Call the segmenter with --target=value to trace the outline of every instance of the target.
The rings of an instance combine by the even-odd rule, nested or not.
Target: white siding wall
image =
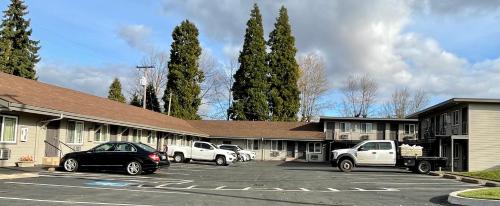
[[[475,171],[487,169],[496,166],[500,165],[500,104],[470,104],[469,107],[469,171]]]

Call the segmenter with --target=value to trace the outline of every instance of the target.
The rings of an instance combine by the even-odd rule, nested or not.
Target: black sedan
[[[148,145],[142,143],[124,142],[108,142],[99,145],[87,151],[68,153],[60,160],[60,167],[69,172],[74,172],[81,168],[104,170],[123,170],[130,175],[137,175],[143,173],[153,173],[161,167],[159,166],[169,165],[167,157]]]

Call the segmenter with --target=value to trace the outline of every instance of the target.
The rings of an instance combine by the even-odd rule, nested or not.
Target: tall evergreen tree
[[[286,8],[282,6],[277,17],[274,30],[270,33],[269,38],[268,45],[270,48],[270,52],[267,56],[267,60],[270,70],[269,80],[270,86],[269,99],[268,99],[271,116],[272,121],[296,121],[298,112],[300,107],[300,93],[297,82],[299,78],[299,67],[296,61],[295,57],[297,50],[295,46],[295,40],[292,33]]]
[[[232,86],[233,98],[233,104],[228,111],[231,119],[236,120],[267,120],[269,116],[269,109],[267,101],[267,93],[269,88],[267,80],[268,70],[266,63],[266,43],[264,37],[264,32],[262,22],[262,18],[257,4],[255,4],[251,12],[251,16],[247,23],[247,25],[243,48],[238,59],[240,66],[234,76],[235,80]]]
[[[130,105],[132,105],[138,107],[143,107],[143,102],[141,98],[140,98],[138,94],[133,94],[131,101],[130,100]]]
[[[30,19],[27,20],[23,17],[28,14],[27,7],[22,0],[12,0],[11,3],[4,12],[2,23],[0,25],[0,71],[29,79],[36,79],[35,65],[40,59],[37,53],[39,49],[38,42],[30,39],[32,31],[30,27]]]
[[[122,93],[122,87],[120,82],[118,78],[115,78],[109,88],[108,95],[108,99],[120,102],[125,103],[125,98],[123,94]]]
[[[199,32],[195,25],[186,19],[178,26],[176,26],[172,34],[173,40],[171,47],[170,60],[168,64],[169,73],[168,78],[167,87],[164,94],[163,99],[165,103],[165,111],[169,110],[168,109],[169,96],[172,92],[171,111],[171,115],[183,119],[201,119],[197,112],[202,100],[199,96],[201,89],[200,84],[204,79],[204,73],[200,70],[198,61],[202,51],[198,39]]]
[[[151,110],[157,112],[161,112],[160,107],[160,106],[155,90],[156,92],[154,85],[151,83],[150,82],[147,86],[146,91],[146,109]]]

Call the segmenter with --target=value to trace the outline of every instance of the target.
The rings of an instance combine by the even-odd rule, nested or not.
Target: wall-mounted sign
[[[20,141],[23,142],[29,141],[28,140],[28,128],[26,127],[21,127]]]

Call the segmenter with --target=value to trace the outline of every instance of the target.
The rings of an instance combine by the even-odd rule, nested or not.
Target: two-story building
[[[418,139],[418,119],[377,118],[342,117],[334,117],[322,116],[319,123],[323,125],[323,130],[325,134],[325,139],[328,151],[335,149],[351,147],[360,142],[366,140],[397,140],[401,142],[416,142]]]
[[[476,171],[486,169],[500,165],[500,99],[459,98],[453,98],[408,116],[408,118],[417,118],[420,123],[420,138],[431,145],[435,155],[448,157],[448,169],[455,171]]]

